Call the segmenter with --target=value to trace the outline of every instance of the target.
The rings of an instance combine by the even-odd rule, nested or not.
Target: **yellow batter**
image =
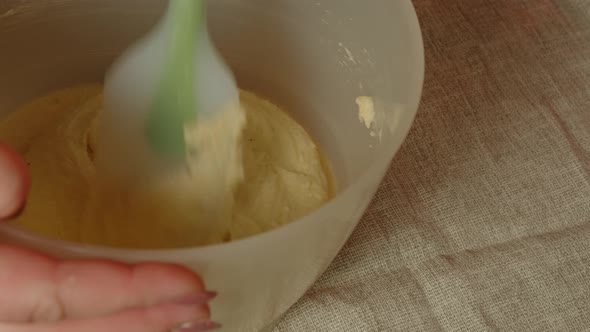
[[[53,238],[92,244],[131,248],[175,248],[208,244],[243,238],[273,229],[308,214],[328,201],[332,193],[329,179],[318,148],[302,127],[274,105],[248,92],[241,92],[240,99],[246,114],[247,123],[243,133],[242,151],[244,178],[236,190],[232,209],[226,212],[230,227],[224,230],[208,222],[207,210],[194,205],[194,196],[206,189],[197,189],[181,175],[169,177],[157,184],[123,191],[111,192],[108,196],[100,193],[95,164],[97,119],[102,107],[101,85],[88,85],[56,92],[32,102],[0,121],[0,140],[10,145],[22,154],[31,169],[33,183],[26,210],[13,222],[26,229]]]

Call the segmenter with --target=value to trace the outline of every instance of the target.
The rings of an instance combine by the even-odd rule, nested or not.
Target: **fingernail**
[[[4,217],[2,217],[1,216],[0,221],[10,221],[19,217],[24,211],[26,207],[26,200],[16,211]]]
[[[198,332],[209,331],[221,328],[221,324],[211,321],[198,321],[196,322],[190,322],[184,323],[177,327],[175,331],[180,332]]]
[[[205,304],[212,300],[217,296],[216,292],[206,291],[208,292],[203,292],[197,293],[182,297],[172,301],[175,304],[193,306]]]

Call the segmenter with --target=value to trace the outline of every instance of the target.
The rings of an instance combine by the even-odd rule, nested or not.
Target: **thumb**
[[[24,205],[25,199],[29,189],[30,181],[28,171],[25,162],[13,151],[5,145],[0,144],[0,220],[8,218],[19,212]]]

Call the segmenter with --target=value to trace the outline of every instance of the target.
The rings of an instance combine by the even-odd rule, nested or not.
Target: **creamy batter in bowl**
[[[409,129],[418,106],[423,76],[423,55],[419,28],[410,0],[375,0],[371,1],[326,0],[310,1],[274,0],[216,0],[211,2],[210,26],[216,43],[236,74],[241,87],[264,97],[281,106],[308,131],[324,152],[331,166],[338,191],[334,199],[319,209],[290,224],[268,232],[229,243],[196,248],[164,250],[127,250],[85,245],[49,240],[6,224],[0,225],[0,238],[4,241],[19,243],[65,257],[105,257],[128,261],[156,260],[181,263],[201,273],[210,288],[219,291],[220,295],[212,304],[213,319],[222,323],[225,331],[261,331],[268,328],[303,295],[333,259],[355,227]],[[100,81],[111,62],[131,41],[145,32],[155,21],[166,3],[158,0],[117,1],[113,0],[61,1],[5,0],[0,6],[0,112],[9,112],[26,102],[51,91],[82,83]],[[359,122],[359,109],[356,101],[361,96],[362,105],[373,105],[374,117]]]
[[[27,104],[15,112],[0,118],[0,141],[16,150],[28,165],[34,183],[28,195],[27,208],[10,223],[32,232],[49,238],[85,244],[134,249],[165,249],[195,247],[233,241],[263,233],[287,224],[318,209],[332,198],[331,177],[317,146],[302,127],[276,106],[252,93],[241,91],[239,113],[229,113],[229,123],[245,123],[236,147],[227,168],[216,164],[217,159],[206,153],[217,148],[217,133],[207,137],[209,127],[204,128],[205,139],[214,138],[216,142],[209,142],[192,161],[189,156],[185,166],[138,182],[110,180],[101,175],[97,157],[106,146],[98,144],[97,132],[103,108],[102,86],[98,83],[73,87],[51,93]],[[228,173],[224,184],[217,175],[221,170]]]

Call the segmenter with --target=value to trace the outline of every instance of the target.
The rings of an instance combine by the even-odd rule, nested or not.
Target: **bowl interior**
[[[362,2],[351,0],[294,1],[289,0],[209,0],[209,26],[216,44],[236,75],[241,87],[261,94],[283,107],[304,125],[321,146],[331,164],[338,190],[345,190],[382,154],[391,155],[391,145],[400,138],[395,135],[396,130],[410,123],[413,118],[421,81],[421,60],[416,47],[420,37],[406,16],[414,14],[406,1],[371,0]],[[0,19],[0,113],[9,112],[22,103],[48,91],[78,83],[102,81],[105,71],[121,51],[153,25],[166,5],[166,1],[150,0],[17,1],[5,0],[0,8],[4,12]],[[376,112],[376,127],[369,131],[358,119],[355,99],[364,95],[374,97]]]

